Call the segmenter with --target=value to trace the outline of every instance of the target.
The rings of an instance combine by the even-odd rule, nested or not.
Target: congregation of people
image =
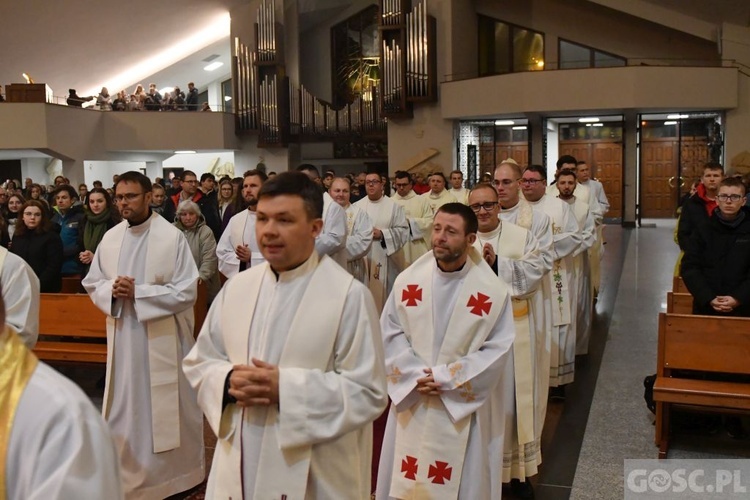
[[[199,486],[205,480],[203,417],[218,440],[207,479],[206,498],[424,498],[497,499],[505,486],[518,498],[534,498],[532,479],[542,468],[542,437],[549,399],[565,402],[565,388],[575,382],[575,361],[587,355],[600,279],[607,197],[585,162],[562,155],[552,175],[545,167],[504,160],[474,186],[466,187],[462,172],[418,174],[398,170],[393,177],[368,171],[342,176],[306,164],[279,175],[256,168],[235,179],[186,171],[172,179],[151,179],[136,171],[113,176],[112,186],[73,186],[61,175],[49,190],[31,180],[6,182],[0,190],[0,275],[6,327],[0,341],[0,371],[13,371],[16,390],[0,387],[0,397],[13,422],[5,470],[7,498],[166,498]],[[38,332],[39,293],[60,292],[63,278],[73,279],[107,318],[107,358],[101,421],[83,393],[32,355]],[[744,222],[722,212],[714,232],[745,232]],[[36,398],[51,398],[55,411],[26,420]],[[210,309],[195,339],[193,305],[202,299]],[[721,185],[717,200],[734,203],[740,188]],[[738,308],[723,291],[709,302],[713,308]],[[46,448],[63,446],[67,439],[81,442],[63,451],[45,455]],[[51,437],[33,436],[33,425],[48,429]],[[47,481],[41,481],[35,463],[43,463]],[[27,441],[34,444],[27,454],[16,450]],[[730,245],[713,237],[709,245]],[[694,262],[688,251],[682,268]]]
[[[162,94],[157,88],[155,83],[150,83],[147,91],[142,84],[136,85],[135,89],[130,93],[123,89],[116,93],[116,95],[111,95],[107,87],[103,87],[97,96],[79,96],[75,89],[69,89],[66,100],[67,106],[82,107],[85,103],[92,102],[94,109],[105,111],[212,111],[207,103],[199,104],[199,92],[192,81],[187,86],[187,93],[183,92],[179,86],[175,86]]]

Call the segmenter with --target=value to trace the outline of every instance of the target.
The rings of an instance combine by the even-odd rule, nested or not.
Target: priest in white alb
[[[464,187],[464,183],[463,172],[460,170],[455,170],[450,173],[450,177],[449,177],[451,188],[449,191],[456,199],[459,203],[468,204],[468,197],[470,190]]]
[[[10,252],[5,247],[0,247],[0,286],[5,302],[5,324],[13,328],[27,347],[32,349],[37,342],[39,325],[40,289],[39,280],[31,267],[20,257]]]
[[[197,292],[198,271],[183,233],[150,209],[152,183],[144,174],[134,171],[121,174],[115,188],[115,199],[124,220],[106,233],[97,250],[83,285],[96,306],[107,315],[107,355],[106,380],[102,411],[112,433],[120,461],[126,499],[150,499],[165,498],[197,486],[204,478],[203,420],[195,394],[182,373],[182,360],[193,345],[194,318],[193,309]]]
[[[490,184],[479,184],[472,189],[469,198],[469,207],[477,216],[479,228],[474,246],[482,255],[497,276],[508,286],[512,301],[515,330],[512,363],[503,379],[505,383],[503,394],[506,399],[505,441],[502,472],[504,482],[510,482],[512,490],[519,492],[531,488],[528,478],[536,474],[541,461],[540,442],[544,416],[539,410],[539,405],[546,402],[547,394],[538,394],[539,377],[549,372],[549,366],[539,367],[541,356],[538,351],[543,348],[536,340],[539,334],[539,308],[544,308],[544,302],[536,299],[541,296],[542,281],[546,272],[537,240],[529,230],[507,221],[502,221],[498,218],[499,204],[496,190]]]
[[[431,190],[421,195],[425,200],[429,206],[433,217],[441,206],[447,203],[456,202],[458,201],[450,192],[446,187],[447,181],[442,171],[431,172],[428,181]]]
[[[335,261],[342,260],[346,263],[346,269],[359,281],[364,283],[368,272],[368,263],[366,257],[372,244],[373,234],[373,227],[368,215],[359,207],[350,203],[350,194],[351,186],[348,178],[334,177],[329,188],[329,193],[332,199],[344,209],[346,216],[346,228],[347,232],[345,248],[339,251],[338,258],[334,257]]]
[[[512,377],[507,368],[512,366],[512,346],[514,339],[513,315],[507,286],[497,279],[478,251],[472,246],[476,238],[477,218],[466,205],[454,202],[442,206],[436,214],[432,233],[432,250],[399,275],[381,318],[389,393],[392,401],[381,454],[376,499],[496,499],[501,497],[503,445],[507,430],[504,425],[507,401],[513,398],[513,387],[502,377]]]
[[[383,353],[377,314],[369,291],[329,257],[315,251],[315,239],[322,229],[323,193],[307,176],[299,172],[284,172],[267,181],[258,195],[256,237],[267,262],[229,279],[214,301],[194,348],[185,359],[184,371],[198,394],[198,401],[218,439],[207,487],[207,498],[256,500],[275,499],[364,499],[370,496],[372,422],[387,405]]]
[[[550,387],[559,389],[553,389],[553,397],[564,397],[562,386],[573,382],[575,365],[575,316],[577,292],[577,286],[573,269],[573,255],[581,244],[581,235],[575,216],[568,204],[556,197],[546,194],[547,176],[546,169],[539,165],[531,165],[524,170],[521,181],[522,190],[524,197],[534,210],[542,211],[550,218],[552,226],[554,259],[552,272],[547,273],[544,283],[548,314],[552,324],[552,332],[550,358]]]
[[[604,227],[603,222],[604,215],[609,211],[609,202],[601,182],[592,178],[590,168],[585,161],[578,161],[576,164],[576,173],[578,188],[588,188],[590,193],[588,201],[590,208],[593,212],[595,217],[596,231],[596,241],[593,247],[589,249],[589,254],[592,276],[592,285],[594,289],[594,298],[598,295],[601,282],[601,261],[604,251],[603,231]]]
[[[393,258],[399,262],[400,269],[405,269],[430,250],[430,239],[433,217],[433,213],[425,197],[416,194],[413,189],[413,183],[410,173],[398,170],[395,174],[395,183],[396,193],[392,196],[393,201],[403,207],[409,227],[409,239]]]
[[[217,244],[218,269],[227,279],[250,267],[261,264],[264,260],[255,240],[255,222],[256,218],[255,211],[257,204],[257,195],[263,183],[267,178],[265,172],[258,170],[251,170],[244,173],[241,195],[248,208],[232,216]]]
[[[72,382],[47,365],[39,361],[30,349],[26,347],[13,328],[7,324],[3,299],[0,295],[0,422],[2,429],[0,436],[0,498],[5,500],[56,499],[96,500],[105,499],[119,500],[123,498],[118,459],[111,437],[105,423],[87,396]]]
[[[377,308],[380,312],[397,276],[402,270],[393,255],[409,241],[409,228],[403,208],[388,197],[384,195],[382,177],[377,173],[367,173],[365,180],[366,197],[356,202],[355,205],[366,212],[373,224],[373,243],[368,254],[369,273],[366,283],[372,294]]]

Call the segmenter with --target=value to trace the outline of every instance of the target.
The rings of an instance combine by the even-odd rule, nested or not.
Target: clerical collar
[[[529,204],[534,205],[540,204],[545,198],[548,195],[544,194],[539,200],[535,201],[531,201],[527,199],[526,200]]]
[[[127,227],[131,228],[143,225],[145,223],[150,220],[153,213],[151,209],[151,207],[149,207],[149,209],[148,216],[143,220],[139,222],[133,223],[135,222],[128,221],[129,226]]]
[[[375,200],[370,199],[369,196],[367,198],[370,203],[378,203],[382,202],[382,201],[385,197],[385,195],[382,195],[379,199]]]
[[[519,208],[520,204],[520,198],[513,207],[506,208],[501,205],[501,212],[512,212]]]
[[[274,275],[277,282],[290,282],[298,278],[307,274],[316,268],[320,259],[316,250],[313,250],[307,260],[288,270],[279,272],[273,269],[273,267],[269,265],[269,269]]]
[[[496,237],[501,233],[502,229],[502,222],[501,220],[496,228],[488,232],[477,232],[478,239],[486,241],[490,240]]]
[[[435,261],[435,266],[438,272],[441,276],[453,279],[457,279],[461,278],[467,274],[470,266],[466,265],[468,264],[469,256],[466,261],[460,268],[453,271],[446,271],[441,268],[436,258]]]

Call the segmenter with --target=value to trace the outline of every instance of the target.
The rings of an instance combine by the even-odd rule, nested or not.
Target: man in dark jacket
[[[60,186],[52,193],[55,201],[54,214],[51,221],[60,226],[60,235],[63,245],[63,253],[64,259],[62,269],[62,276],[68,276],[81,274],[83,268],[78,256],[82,250],[78,243],[78,227],[85,215],[82,205],[75,203],[78,199],[78,194],[72,186],[65,184]]]
[[[176,209],[179,205],[180,201],[189,199],[196,203],[200,208],[207,225],[211,228],[217,242],[221,235],[221,220],[219,214],[218,205],[216,199],[204,195],[198,188],[198,180],[196,174],[191,171],[187,170],[182,173],[181,191],[173,195],[168,199],[171,201],[171,207],[164,211],[170,214],[176,213]]]
[[[693,312],[697,314],[737,316],[750,316],[750,209],[744,206],[746,200],[745,187],[739,178],[725,178],[721,183],[716,197],[718,206],[713,215],[706,223],[695,229],[689,241],[682,263],[682,276],[694,299]]]
[[[692,196],[683,204],[679,221],[677,238],[680,249],[685,252],[692,233],[698,228],[706,223],[713,214],[717,206],[716,197],[721,182],[724,177],[724,171],[722,165],[717,163],[706,163],[704,167],[700,185],[696,189],[696,193]]]
[[[197,111],[199,106],[198,105],[198,101],[199,93],[197,87],[196,89],[193,82],[188,82],[188,92],[186,98],[187,111]]]

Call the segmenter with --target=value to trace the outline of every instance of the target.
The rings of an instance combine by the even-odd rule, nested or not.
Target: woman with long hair
[[[222,223],[222,232],[223,232],[232,216],[235,214],[234,207],[234,191],[231,179],[225,179],[220,182],[218,196],[219,213]]]
[[[18,193],[11,195],[8,199],[8,203],[7,207],[8,209],[6,222],[8,226],[8,236],[12,239],[15,228],[16,221],[21,217],[21,208],[25,201],[22,195]]]
[[[88,194],[85,205],[85,215],[78,228],[78,246],[83,249],[79,254],[79,260],[84,266],[82,278],[87,274],[95,252],[105,233],[122,220],[108,193],[105,189],[97,187],[92,189]]]
[[[60,292],[62,283],[61,273],[63,261],[63,245],[59,234],[55,230],[44,205],[39,200],[28,200],[21,206],[21,217],[17,220],[13,237],[11,242],[10,251],[24,259],[34,271],[40,281],[40,289],[41,293]]]

